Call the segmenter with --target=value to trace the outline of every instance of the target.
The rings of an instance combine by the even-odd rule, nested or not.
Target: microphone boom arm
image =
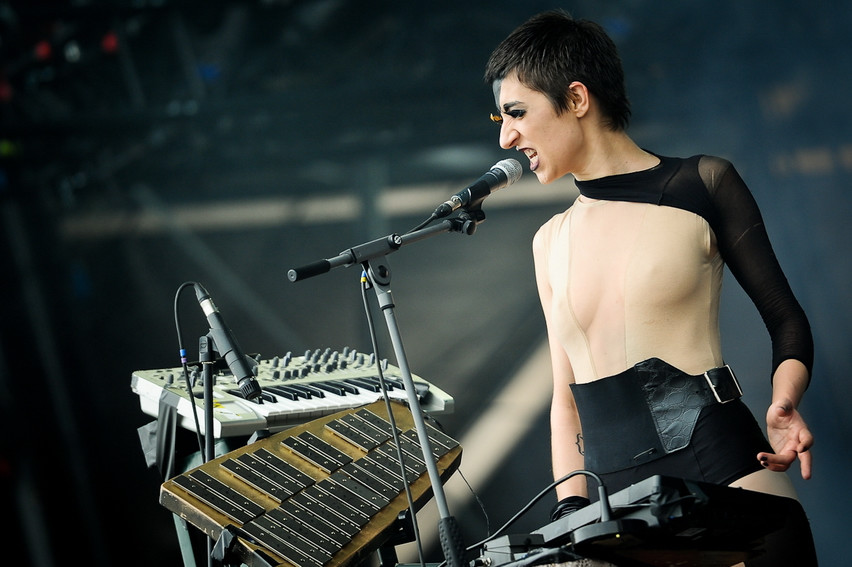
[[[288,278],[291,282],[295,282],[329,272],[331,269],[342,266],[348,267],[357,263],[362,264],[372,259],[382,257],[394,252],[406,244],[416,242],[443,232],[461,232],[468,235],[473,234],[477,221],[469,218],[463,214],[456,218],[446,219],[435,225],[402,235],[393,234],[352,247],[331,258],[321,260],[288,270]]]

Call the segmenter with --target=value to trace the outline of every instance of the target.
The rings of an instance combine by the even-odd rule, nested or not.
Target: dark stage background
[[[173,308],[176,289],[187,279],[205,283],[246,351],[271,356],[321,347],[370,349],[355,269],[341,269],[295,285],[286,280],[287,270],[383,235],[410,229],[442,201],[511,153],[497,147],[497,128],[487,119],[494,102],[481,76],[488,54],[507,33],[533,13],[558,6],[606,25],[622,51],[634,113],[630,132],[644,147],[668,155],[716,154],[733,160],[759,200],[781,264],[812,322],[816,343],[814,378],[802,410],[817,438],[813,480],[795,482],[811,518],[823,565],[843,565],[850,555],[849,340],[852,312],[849,212],[852,208],[851,13],[850,2],[735,1],[662,3],[644,0],[553,2],[429,2],[294,0],[33,0],[0,3],[0,246],[2,298],[0,302],[0,465],[5,523],[3,562],[47,567],[79,559],[91,565],[180,565],[181,559],[170,514],[158,504],[159,474],[146,467],[135,429],[150,422],[129,386],[132,371],[178,365]],[[544,330],[533,279],[529,244],[537,226],[570,203],[574,195],[570,179],[541,189],[528,171],[520,182],[485,201],[486,220],[472,236],[448,234],[406,247],[391,257],[398,317],[412,370],[456,397],[456,412],[440,419],[449,434],[466,442],[462,469],[486,510],[493,531],[549,483],[546,369],[540,365]],[[762,322],[730,276],[722,305],[726,356],[745,384],[748,403],[762,420],[769,395],[769,345]],[[485,537],[486,520],[466,489],[450,491],[449,505],[470,544]],[[207,326],[191,292],[179,304],[189,351]],[[545,524],[550,498],[521,519],[512,531],[527,532]],[[429,545],[427,561],[440,560],[440,552]]]

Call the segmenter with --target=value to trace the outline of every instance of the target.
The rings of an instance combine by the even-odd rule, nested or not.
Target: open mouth
[[[532,149],[526,148],[521,151],[526,155],[530,162],[530,170],[535,171],[539,164],[538,155],[536,151]]]

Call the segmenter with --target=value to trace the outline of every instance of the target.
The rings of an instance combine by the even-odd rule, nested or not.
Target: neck
[[[643,150],[623,131],[606,131],[600,133],[590,146],[584,168],[580,170],[573,172],[576,179],[581,181],[634,172],[649,169],[660,163],[659,158]]]

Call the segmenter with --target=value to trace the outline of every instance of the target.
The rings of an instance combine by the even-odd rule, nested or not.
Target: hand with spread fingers
[[[779,403],[772,404],[767,412],[766,418],[768,439],[776,453],[761,452],[757,456],[763,466],[772,471],[786,471],[798,457],[802,478],[808,480],[811,476],[811,449],[814,439],[805,421],[789,400],[785,400]]]

